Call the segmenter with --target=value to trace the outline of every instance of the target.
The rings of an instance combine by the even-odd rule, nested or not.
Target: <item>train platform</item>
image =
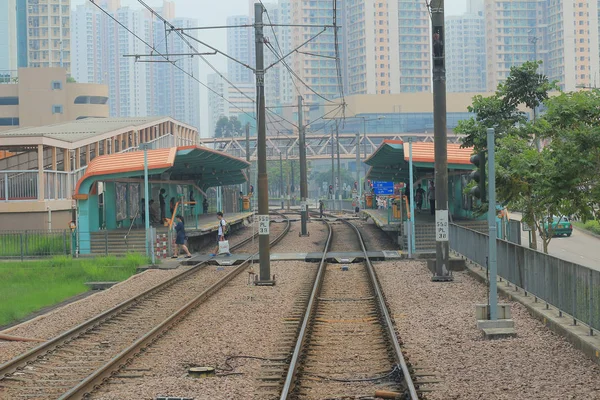
[[[218,230],[218,220],[216,214],[203,214],[198,217],[198,222],[186,220],[185,226],[188,236],[201,236]],[[228,222],[231,227],[242,223],[254,214],[251,212],[239,212],[237,213],[228,213],[224,214],[224,219]],[[162,228],[158,228],[159,231]]]
[[[252,256],[255,262],[259,262],[259,257],[258,253],[254,255],[246,253],[235,253],[230,256],[220,255],[213,257],[207,254],[194,255],[191,259],[180,258],[181,265],[193,265],[204,262],[208,262],[211,264],[224,266],[240,264]],[[309,253],[272,253],[269,258],[273,261],[294,261],[317,262],[321,260],[323,253],[315,252]],[[363,252],[328,252],[326,255],[326,260],[331,263],[348,264],[365,261]],[[371,261],[382,261],[399,260],[407,257],[402,251],[371,251],[366,253]]]

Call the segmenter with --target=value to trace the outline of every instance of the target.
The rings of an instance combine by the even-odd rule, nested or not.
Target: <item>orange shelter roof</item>
[[[81,183],[86,179],[93,176],[132,172],[144,170],[144,151],[135,151],[133,152],[112,154],[100,156],[93,159],[88,166],[84,175],[77,183],[75,193],[79,193]],[[148,164],[148,170],[166,169],[173,166],[177,150],[176,146],[171,148],[151,150],[147,150]]]
[[[448,143],[447,148],[448,164],[470,164],[470,160],[473,151],[472,148],[461,148],[459,144],[452,144]],[[434,142],[416,142],[412,144],[413,158],[413,162],[419,162],[434,163]],[[409,158],[408,151],[404,151],[404,158],[407,162]]]

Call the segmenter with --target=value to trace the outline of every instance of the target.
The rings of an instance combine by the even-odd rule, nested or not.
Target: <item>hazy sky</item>
[[[249,14],[251,0],[175,0],[176,16],[194,18],[198,20],[200,25],[208,26],[225,25],[227,17],[231,15]],[[209,31],[200,31],[200,38],[209,44],[221,50],[226,52],[226,30],[220,29]],[[459,15],[466,11],[466,0],[445,0],[446,15]],[[207,136],[207,91],[201,88],[201,115],[201,129],[202,136]],[[226,69],[226,58],[219,56],[210,56],[210,62],[223,73]],[[208,66],[201,62],[200,80],[206,84],[206,75],[213,72]],[[122,6],[142,7],[137,0],[121,0]],[[155,8],[162,5],[162,0],[145,0],[146,3]],[[82,4],[89,0],[72,0],[72,6]],[[275,3],[277,0],[262,0],[266,3]]]

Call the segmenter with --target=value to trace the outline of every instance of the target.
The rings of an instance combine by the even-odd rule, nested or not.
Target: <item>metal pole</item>
[[[409,194],[411,198],[409,198],[410,210],[411,239],[411,246],[412,254],[416,253],[416,240],[415,221],[414,198],[414,187],[413,164],[413,157],[412,148],[413,138],[409,136],[409,181],[410,183]]]
[[[339,202],[339,210],[341,213],[342,209],[342,193],[341,189],[342,185],[341,178],[340,155],[339,134],[339,124],[337,120],[336,121],[336,132],[337,154],[337,179],[338,177],[337,184],[338,182],[337,189],[337,194]]]
[[[250,134],[249,136],[250,129],[250,125],[251,124],[247,123],[245,129],[246,127],[246,161],[250,163],[250,147],[249,140]],[[248,195],[250,191],[250,187],[251,181],[250,176],[250,172],[251,166],[249,169],[248,176],[248,180],[246,184],[246,194]]]
[[[290,191],[290,173],[288,173],[287,176],[287,209],[289,212],[290,208],[290,196],[291,198]],[[289,148],[286,148],[286,163],[289,169],[291,170],[289,161],[288,160],[288,152]]]
[[[144,214],[145,221],[146,243],[146,255],[149,256],[155,254],[151,249],[150,227],[149,204],[149,192],[148,171],[148,167],[147,144],[143,142],[144,158],[144,188],[145,216]],[[153,262],[154,265],[154,259]]]
[[[357,140],[356,147],[356,181],[358,186],[357,190],[358,200],[359,202],[360,200],[360,185],[361,187],[360,180],[360,150],[359,146],[360,140],[360,134],[361,133],[357,132],[356,139]],[[357,203],[358,206],[358,201]]]
[[[266,135],[265,112],[264,75],[264,57],[263,50],[264,42],[262,13],[263,15],[263,6],[259,3],[255,3],[254,7],[255,15],[255,34],[256,76],[257,98],[257,149],[258,179],[257,179],[259,226],[259,254],[260,272],[259,277],[260,281],[267,282],[271,280],[270,269],[269,226],[268,183],[266,155]]]
[[[335,207],[335,182],[334,153],[334,129],[332,125],[331,130],[331,180],[333,207],[334,209]]]
[[[494,132],[494,128],[487,128],[487,135],[488,161],[488,213],[489,235],[489,271],[490,275],[489,280],[490,296],[489,294],[490,308],[490,319],[493,320],[497,319],[497,243],[496,239],[497,235],[496,218],[496,205],[495,182],[495,153]]]
[[[432,45],[433,51],[433,85],[434,137],[435,175],[436,227],[436,269],[435,274],[432,278],[433,281],[449,281],[453,280],[448,268],[449,263],[448,212],[448,179],[446,103],[446,79],[444,47],[444,0],[434,0],[430,3],[433,31]]]
[[[307,227],[307,218],[308,212],[307,197],[307,166],[305,140],[305,128],[303,124],[303,118],[302,97],[298,95],[298,115],[299,137],[299,147],[300,169],[300,186],[301,208],[301,229],[300,236],[308,236]]]
[[[281,209],[285,208],[284,207],[283,194],[283,169],[282,156],[281,151],[279,156],[280,160],[280,180],[279,191],[279,195],[281,199]]]

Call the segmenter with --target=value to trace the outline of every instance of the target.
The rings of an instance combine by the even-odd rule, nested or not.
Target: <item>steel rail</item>
[[[396,335],[392,321],[386,306],[382,291],[379,285],[377,277],[373,267],[369,259],[362,235],[356,226],[348,221],[342,219],[343,222],[350,226],[355,230],[365,257],[368,272],[378,305],[386,326],[385,327],[394,351],[394,357],[402,372],[406,387],[410,395],[410,400],[418,400],[419,398]],[[325,268],[325,259],[332,235],[331,225],[326,222],[330,229],[328,240],[315,281],[306,310],[298,338],[295,346],[282,391],[281,390],[280,400],[287,400],[293,388],[293,384],[299,364],[299,360],[306,340],[306,334],[313,312],[323,279]],[[331,214],[323,214],[333,217]]]
[[[88,377],[59,398],[59,400],[76,399],[86,398],[96,389],[106,382],[119,371],[128,365],[147,348],[180,322],[191,312],[200,305],[207,299],[216,293],[224,286],[244,270],[257,253],[254,253],[229,273],[178,310],[160,324],[143,336],[104,365],[92,373]],[[290,221],[286,218],[287,222],[286,227],[269,245],[272,246],[279,242],[289,232],[290,226]]]
[[[325,221],[329,229],[328,236],[315,280],[309,299],[299,332],[290,363],[284,384],[280,397],[281,400],[286,400],[288,397],[293,387],[293,382],[299,363],[299,359],[304,346],[311,317],[313,313],[313,308],[316,306],[318,294],[320,290],[325,273],[326,257],[330,247],[333,231],[330,223]]]
[[[382,290],[381,290],[377,276],[373,266],[369,259],[362,235],[357,227],[349,221],[343,220],[346,224],[351,226],[355,231],[359,239],[360,244],[365,257],[365,261],[367,265],[367,269],[369,273],[379,306],[381,312],[385,322],[385,327],[389,338],[393,346],[395,358],[402,371],[404,381],[406,384],[411,400],[418,400],[419,398],[411,375],[403,355],[394,327],[393,323],[386,305]]]
[[[98,327],[140,302],[165,290],[171,286],[191,276],[198,272],[204,267],[208,265],[208,260],[195,265],[188,270],[171,278],[170,279],[155,286],[132,298],[120,303],[108,310],[86,321],[16,357],[8,361],[0,366],[0,382],[14,373],[22,370],[28,365],[33,363],[45,355],[63,347],[73,340]],[[287,225],[283,232],[271,242],[271,246],[279,242],[289,232],[290,226],[290,221],[283,214],[276,212],[271,213],[280,215],[287,219]],[[242,268],[237,268],[212,286],[228,283],[225,279],[231,280],[236,274],[232,275],[233,272],[242,270]],[[232,249],[238,248],[251,241],[257,235],[255,234],[232,247]],[[195,299],[197,299],[202,296],[210,296],[209,292],[212,287],[206,290]],[[248,263],[254,256],[253,254],[241,264],[240,267]],[[173,315],[163,322],[163,324],[173,320]],[[190,302],[187,305],[181,308],[176,313],[182,312],[182,309],[189,306]],[[156,328],[151,331],[155,332]],[[118,357],[125,352],[122,352]]]

